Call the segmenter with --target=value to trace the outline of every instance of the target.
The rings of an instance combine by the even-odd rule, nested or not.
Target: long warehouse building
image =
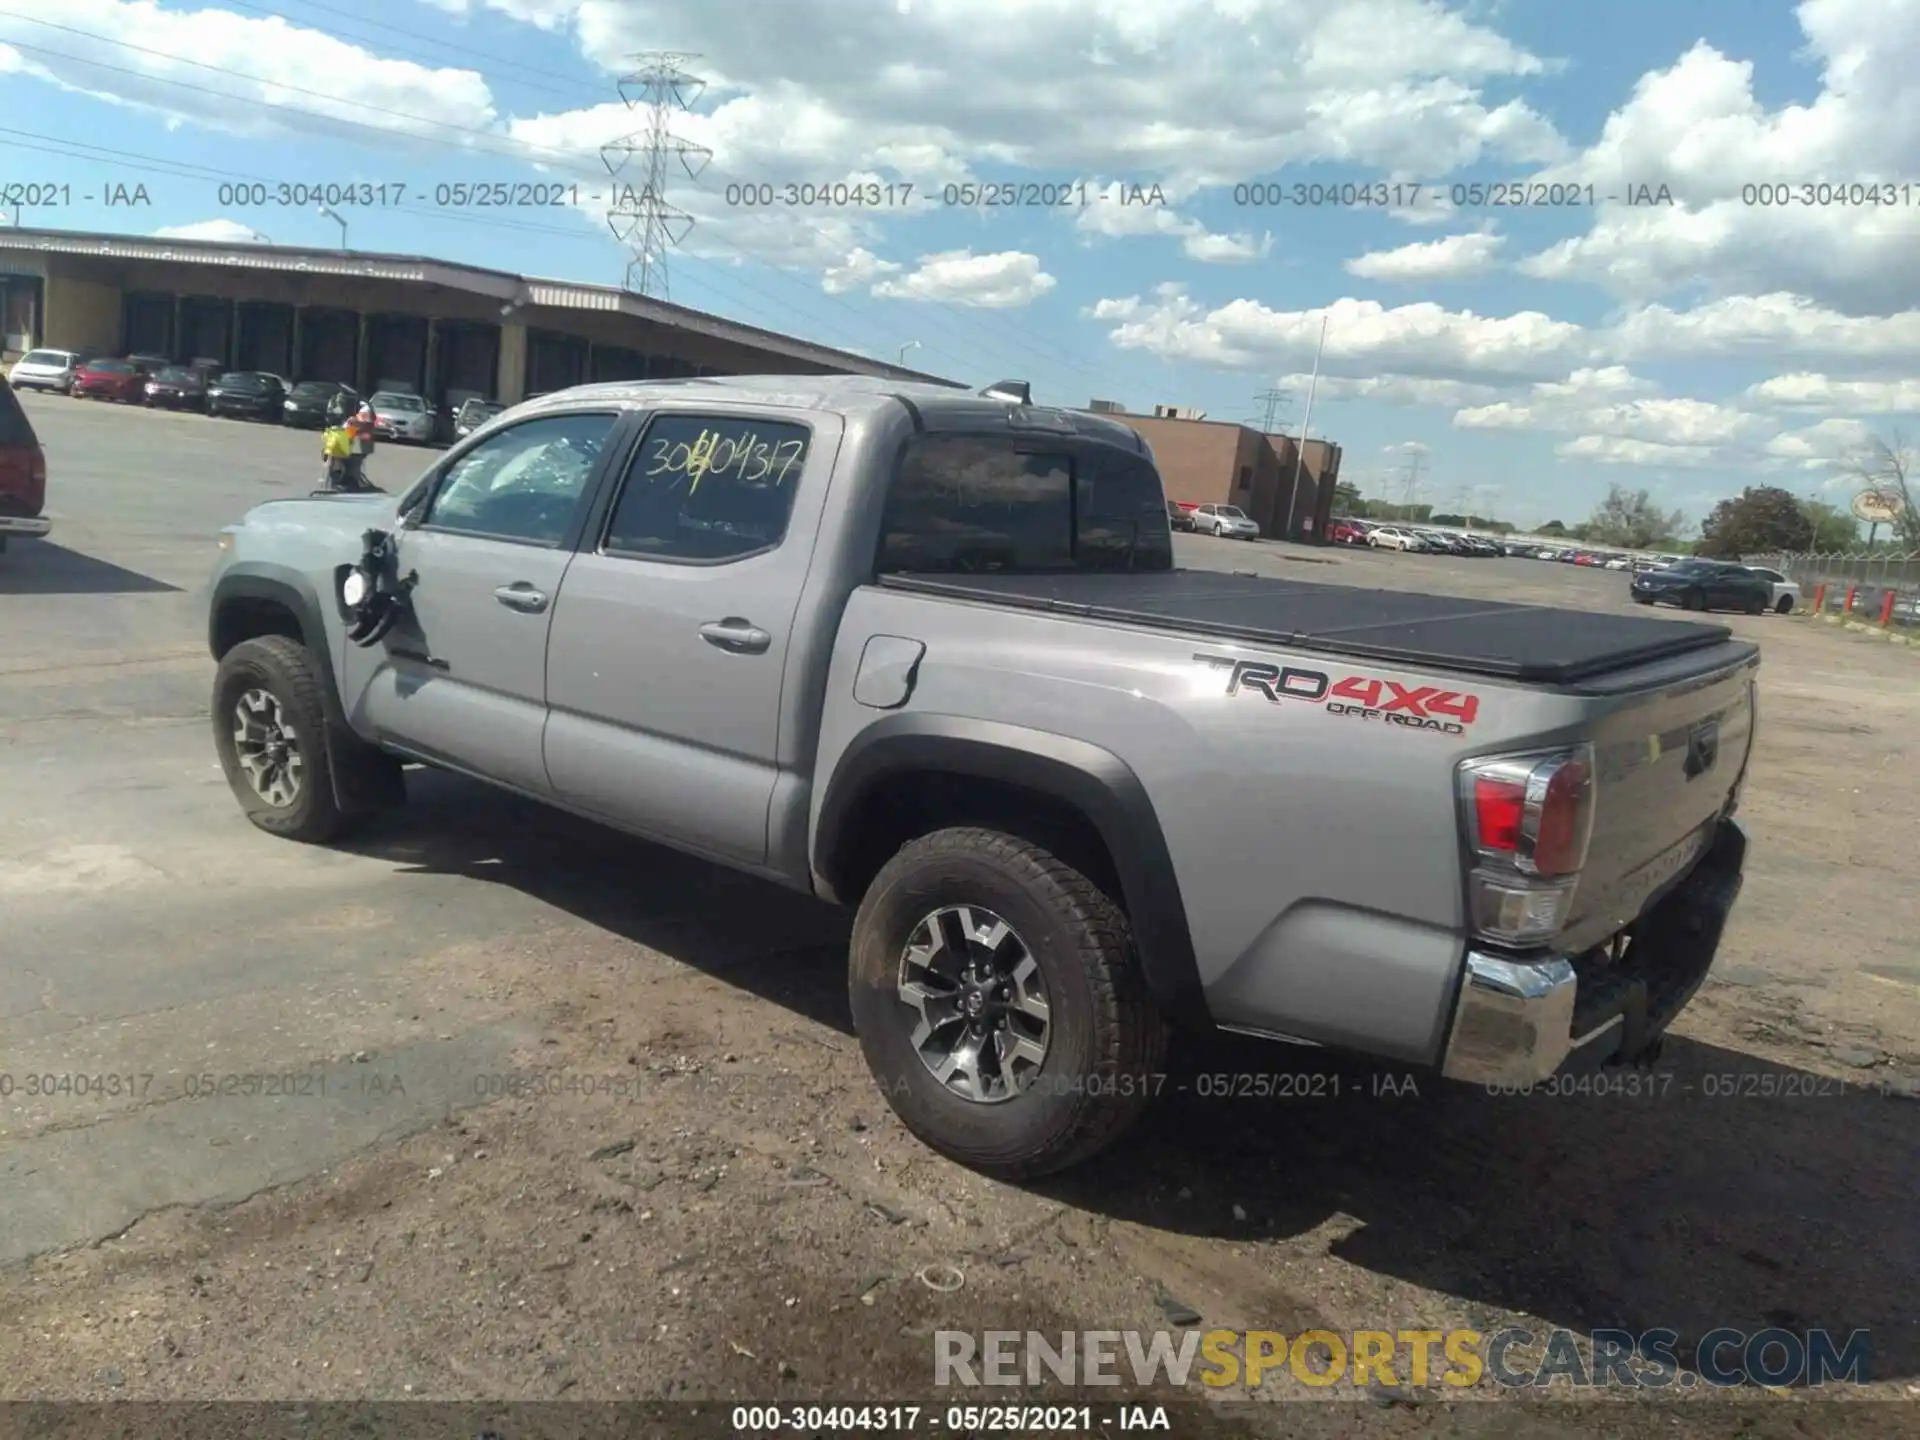
[[[146,354],[277,374],[289,380],[338,380],[360,393],[404,389],[448,408],[472,396],[506,403],[588,382],[750,373],[850,373],[951,384],[948,380],[608,286],[540,278],[423,257],[192,239],[138,237],[44,229],[0,228],[0,345],[9,361],[30,348],[91,348],[108,354]]]

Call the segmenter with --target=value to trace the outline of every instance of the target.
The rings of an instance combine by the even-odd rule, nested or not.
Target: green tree
[[[1335,483],[1333,505],[1336,512],[1342,514],[1360,516],[1365,514],[1365,502],[1356,483],[1343,480]]]
[[[1618,484],[1612,484],[1605,499],[1596,508],[1585,528],[1586,537],[1600,544],[1639,550],[1651,549],[1669,542],[1685,526],[1685,517],[1678,511],[1664,512],[1655,506],[1647,490],[1629,491]]]
[[[1799,499],[1786,490],[1773,486],[1747,487],[1739,497],[1721,500],[1703,523],[1697,553],[1708,558],[1736,560],[1748,554],[1807,551],[1813,536],[1813,524]]]
[[[1538,533],[1544,534],[1563,535],[1567,533],[1568,527],[1561,521],[1553,518],[1541,526]]]
[[[1846,552],[1860,548],[1862,543],[1857,519],[1847,510],[1820,501],[1807,501],[1802,505],[1812,527],[1811,550],[1824,553]]]
[[[1431,517],[1430,523],[1441,526],[1458,527],[1463,527],[1468,523],[1467,517],[1453,514],[1436,514]]]
[[[1920,506],[1916,506],[1913,475],[1915,453],[1903,431],[1895,430],[1890,439],[1874,436],[1854,459],[1849,471],[1863,482],[1862,489],[1876,491],[1893,504],[1897,517],[1891,527],[1894,536],[1910,549],[1920,549]]]

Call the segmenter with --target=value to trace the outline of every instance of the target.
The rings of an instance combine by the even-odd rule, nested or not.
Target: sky
[[[858,0],[64,0],[0,0],[0,212],[26,226],[241,238],[433,256],[544,276],[621,284],[640,245],[616,202],[645,188],[650,115],[638,55],[680,53],[664,198],[680,215],[660,249],[672,301],[973,384],[1026,378],[1042,403],[1172,404],[1340,442],[1344,474],[1372,496],[1470,511],[1527,525],[1583,519],[1616,483],[1699,520],[1722,497],[1761,483],[1844,504],[1862,483],[1847,471],[1871,438],[1896,439],[1920,403],[1920,0],[1623,0],[1576,5],[1554,0]]]

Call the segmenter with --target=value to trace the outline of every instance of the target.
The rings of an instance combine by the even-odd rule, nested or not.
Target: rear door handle
[[[509,608],[525,613],[538,613],[544,611],[549,603],[548,596],[525,581],[497,588],[494,593],[498,601]]]
[[[769,633],[738,617],[729,617],[720,621],[703,624],[699,632],[702,638],[712,645],[733,653],[746,654],[761,654],[770,648],[773,639]]]

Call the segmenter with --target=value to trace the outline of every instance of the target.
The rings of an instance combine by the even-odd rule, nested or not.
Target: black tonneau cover
[[[1292,648],[1371,658],[1390,663],[1446,669],[1528,683],[1568,685],[1602,674],[1713,647],[1732,638],[1725,625],[1535,606],[1194,570],[1157,572],[883,576],[880,583],[892,588]]]

